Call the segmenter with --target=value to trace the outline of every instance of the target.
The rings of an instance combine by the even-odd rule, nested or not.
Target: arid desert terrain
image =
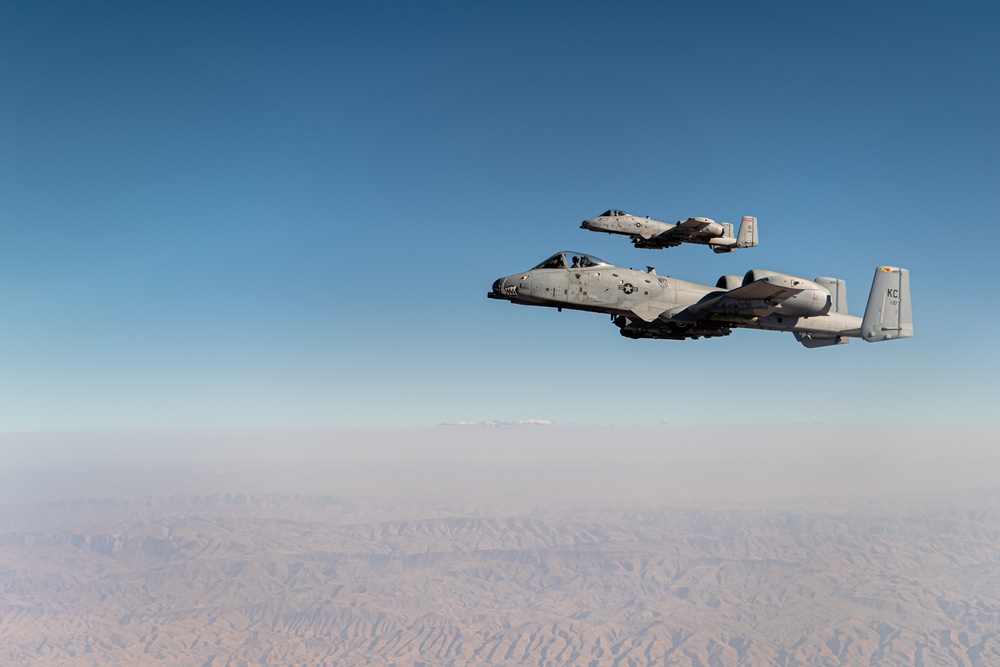
[[[530,474],[511,466],[491,492],[477,496],[465,488],[476,466],[446,469],[459,491],[443,493],[444,477],[418,475],[414,485],[435,483],[424,495],[401,483],[367,495],[361,487],[375,479],[368,464],[332,475],[348,493],[236,493],[155,495],[4,503],[0,509],[0,664],[9,665],[580,665],[1000,665],[1000,499],[985,492],[873,496],[799,493],[793,497],[722,498],[717,489],[700,498],[692,485],[682,497],[656,493],[639,473],[632,498],[621,488],[613,498],[581,486],[575,496],[566,489],[600,480],[600,465],[585,475],[565,472],[548,496],[524,491],[544,484],[545,464]],[[607,470],[608,479],[622,479],[621,471]]]

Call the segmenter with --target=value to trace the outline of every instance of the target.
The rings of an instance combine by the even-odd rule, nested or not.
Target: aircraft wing
[[[682,311],[684,317],[703,317],[711,314],[722,313],[733,313],[751,310],[755,307],[774,306],[805,290],[795,287],[785,286],[770,282],[765,278],[726,292],[711,294],[701,301],[690,306]]]
[[[711,224],[712,224],[712,221],[704,218],[695,218],[693,217],[683,221],[678,222],[675,229],[681,229],[686,230],[689,232],[695,232],[700,231]]]
[[[724,298],[740,299],[769,300],[775,303],[780,303],[805,290],[800,288],[782,285],[770,282],[765,278],[724,293]]]
[[[672,229],[662,232],[647,239],[640,237],[634,237],[633,242],[636,248],[649,248],[656,249],[680,246],[684,238],[673,233],[675,228]]]
[[[704,218],[689,218],[688,220],[676,223],[675,225],[644,240],[643,246],[660,248],[675,247],[695,236],[711,224],[718,224]]]
[[[731,334],[731,328],[724,323],[706,322],[679,322],[669,321],[651,322],[636,320],[620,316],[614,319],[614,323],[620,328],[621,335],[633,339],[647,338],[652,339],[667,339],[676,340],[706,338],[725,336]]]

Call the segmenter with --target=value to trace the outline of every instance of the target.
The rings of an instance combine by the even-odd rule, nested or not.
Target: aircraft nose
[[[581,224],[581,229],[588,229],[591,227],[593,220],[591,219],[585,219]]]
[[[492,290],[494,295],[506,297],[516,297],[518,293],[518,281],[509,276],[508,277],[500,278],[493,283]]]

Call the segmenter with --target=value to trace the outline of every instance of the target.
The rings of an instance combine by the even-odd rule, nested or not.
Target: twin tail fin
[[[909,270],[900,268],[885,266],[879,266],[876,271],[861,327],[861,337],[867,342],[876,342],[913,336],[913,320],[910,293]]]

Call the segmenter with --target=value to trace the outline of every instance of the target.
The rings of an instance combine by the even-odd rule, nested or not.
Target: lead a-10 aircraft
[[[580,310],[611,314],[622,335],[631,338],[678,339],[725,336],[735,327],[791,332],[807,349],[847,343],[851,337],[874,342],[914,336],[908,270],[886,266],[877,267],[864,317],[848,315],[845,280],[819,277],[814,281],[766,270],[751,270],[742,277],[724,274],[714,287],[657,275],[651,266],[646,272],[616,267],[592,255],[566,251],[557,253],[532,269],[496,280],[488,297],[520,304]]]
[[[635,216],[619,210],[610,210],[597,217],[582,221],[581,228],[593,231],[630,236],[636,248],[661,249],[687,243],[707,245],[717,253],[727,253],[739,248],[755,247],[759,245],[756,217],[744,216],[738,234],[734,235],[733,224],[724,222],[720,223],[705,217],[694,217],[675,223],[668,223]]]

